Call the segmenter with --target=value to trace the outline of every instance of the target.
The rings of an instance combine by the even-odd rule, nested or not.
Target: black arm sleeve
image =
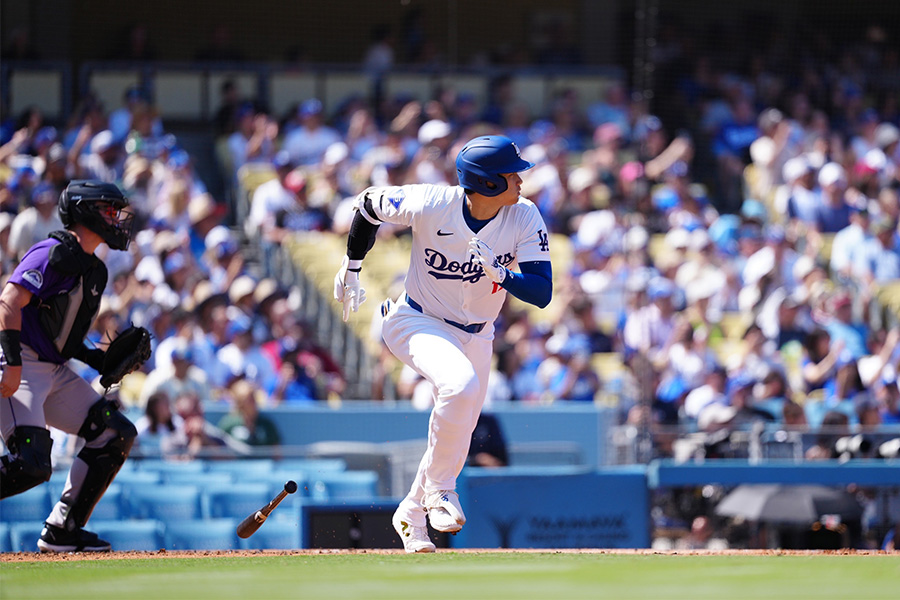
[[[358,212],[354,216],[350,228],[347,247],[347,255],[350,260],[360,260],[364,259],[369,250],[373,247],[379,225],[375,225],[370,222]]]

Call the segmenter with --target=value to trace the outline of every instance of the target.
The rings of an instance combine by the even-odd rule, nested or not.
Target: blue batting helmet
[[[535,164],[521,158],[518,148],[512,140],[504,136],[493,135],[477,137],[468,142],[457,156],[456,163],[459,185],[468,190],[488,196],[496,196],[507,190],[508,184],[502,174],[515,173],[532,168]]]

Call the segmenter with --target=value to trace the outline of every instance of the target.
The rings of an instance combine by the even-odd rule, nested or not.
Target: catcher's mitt
[[[123,377],[137,369],[151,357],[151,336],[147,329],[132,325],[114,339],[109,345],[104,358],[101,374],[100,383],[105,389],[120,382]]]

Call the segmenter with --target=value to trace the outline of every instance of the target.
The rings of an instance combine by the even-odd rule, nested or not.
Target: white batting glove
[[[492,250],[487,244],[474,236],[470,241],[468,247],[469,254],[473,256],[475,262],[481,265],[486,275],[493,281],[500,284],[504,281],[509,271],[502,265],[494,254]]]
[[[359,272],[356,270],[349,270],[349,260],[347,256],[344,256],[340,269],[336,275],[334,281],[334,299],[343,304],[343,321],[347,322],[351,312],[357,312],[360,306],[366,299],[366,292],[361,286],[359,278]]]

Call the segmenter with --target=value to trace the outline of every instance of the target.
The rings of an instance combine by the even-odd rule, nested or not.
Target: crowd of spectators
[[[128,252],[103,251],[112,281],[90,338],[100,348],[129,321],[154,331],[154,358],[118,392],[126,403],[147,410],[147,427],[158,444],[204,444],[168,434],[187,425],[192,409],[174,410],[181,399],[235,403],[227,424],[247,443],[269,443],[277,437],[246,408],[250,399],[261,408],[342,397],[347,384],[340,365],[311,335],[298,316],[299,294],[274,278],[273,261],[285,239],[312,231],[348,232],[352,198],[368,185],[456,184],[454,158],[464,142],[479,134],[502,133],[514,139],[535,168],[525,173],[522,193],[538,206],[557,243],[572,249],[572,262],[555,264],[555,308],[542,316],[507,307],[497,325],[496,356],[488,403],[515,401],[526,403],[614,401],[623,422],[650,428],[668,424],[711,433],[749,428],[757,421],[813,430],[825,424],[849,433],[900,422],[899,332],[869,313],[881,288],[900,277],[898,90],[872,64],[897,71],[895,49],[852,45],[831,64],[813,65],[796,75],[764,63],[747,70],[725,70],[701,56],[671,91],[685,128],[673,131],[643,96],[632,96],[622,81],[583,108],[574,89],[560,91],[543,114],[532,114],[510,96],[511,78],[496,79],[486,105],[448,86],[424,103],[398,94],[373,107],[363,89],[330,114],[318,98],[301,98],[289,114],[276,115],[226,82],[213,124],[228,190],[237,195],[246,165],[270,170],[273,178],[254,188],[243,222],[236,226],[224,198],[214,198],[145,89],[129,87],[121,106],[111,111],[87,94],[68,123],[50,125],[35,108],[4,123],[0,149],[0,276],[8,276],[22,252],[60,226],[54,202],[70,178],[95,178],[120,184],[132,201],[139,226]],[[396,390],[427,408],[428,393],[412,373],[402,373]],[[622,368],[600,374],[595,358],[617,355]],[[383,225],[379,236],[403,236],[406,232]],[[370,397],[383,398],[389,388],[378,382]],[[815,448],[809,458],[833,454],[833,447]],[[259,262],[244,260],[248,243]],[[659,437],[661,454],[672,451]]]

